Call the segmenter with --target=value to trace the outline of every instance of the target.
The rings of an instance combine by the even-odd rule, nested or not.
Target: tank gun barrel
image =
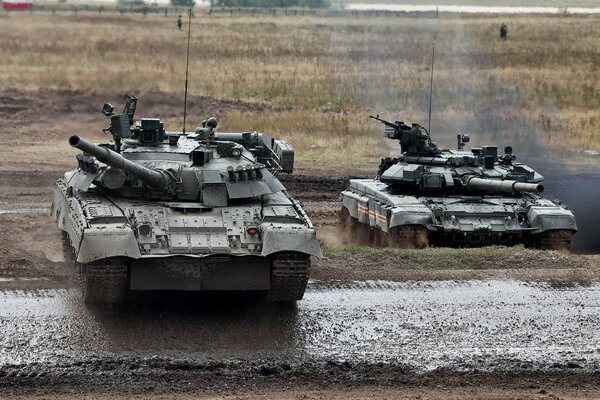
[[[465,187],[470,190],[476,190],[492,192],[517,193],[528,192],[544,192],[544,185],[536,183],[525,183],[512,180],[483,179],[476,177],[469,177],[464,180]]]
[[[136,163],[126,159],[119,154],[109,149],[99,146],[77,136],[78,135],[74,135],[69,138],[69,144],[73,147],[77,148],[95,157],[100,161],[110,166],[121,170],[144,181],[151,187],[158,188],[167,186],[167,179],[165,175],[158,171],[144,167]]]

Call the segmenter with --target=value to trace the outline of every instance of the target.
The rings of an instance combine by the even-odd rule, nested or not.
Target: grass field
[[[438,5],[454,5],[469,6],[520,7],[557,7],[562,8],[577,7],[594,8],[600,6],[596,0],[529,0],[525,2],[521,0],[343,0],[342,3],[360,3],[383,4],[389,3],[394,4],[429,5],[433,4]]]
[[[301,159],[354,163],[377,158],[394,144],[383,139],[381,126],[368,120],[368,113],[378,113],[387,118],[426,123],[432,47],[436,50],[432,131],[439,144],[453,147],[456,133],[469,132],[475,135],[473,146],[492,141],[500,146],[512,143],[518,153],[577,152],[587,149],[600,150],[600,79],[600,16],[513,16],[509,17],[445,16],[439,19],[278,17],[203,17],[193,19],[189,80],[191,93],[250,102],[269,103],[272,107],[263,111],[232,111],[219,115],[223,129],[268,131],[292,141]],[[186,34],[176,29],[173,17],[87,13],[72,14],[0,14],[0,87],[33,90],[41,88],[88,89],[182,92],[184,81]],[[509,24],[509,41],[497,40],[498,25],[504,20]],[[212,110],[193,110],[188,129],[192,128]],[[179,119],[171,117],[166,122],[179,124]]]

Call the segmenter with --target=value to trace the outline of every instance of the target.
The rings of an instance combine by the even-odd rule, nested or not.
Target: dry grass
[[[202,17],[193,22],[190,67],[190,92],[234,100],[267,102],[277,106],[276,111],[232,112],[221,116],[224,129],[265,130],[292,141],[302,159],[331,161],[372,160],[388,151],[388,144],[380,136],[380,127],[366,119],[369,113],[425,122],[428,98],[431,48],[436,45],[434,117],[431,127],[439,143],[452,147],[457,131],[476,133],[474,145],[492,141],[499,145],[512,144],[535,154],[546,148],[557,151],[568,149],[600,149],[599,132],[600,83],[599,76],[600,16],[510,16],[508,42],[499,42],[496,29],[503,18],[470,16],[433,19],[375,18]],[[43,87],[80,89],[97,88],[121,91],[160,90],[169,92],[182,91],[185,60],[185,32],[175,30],[173,18],[90,14],[13,14],[3,17],[0,26],[0,86],[32,89]]]
[[[345,4],[356,3],[387,4],[385,3],[400,4],[423,5],[429,5],[433,4],[440,5],[457,5],[480,6],[498,6],[521,7],[557,7],[561,8],[588,7],[598,7],[598,2],[595,0],[529,0],[525,2],[521,0],[437,0],[434,2],[430,0],[344,0],[341,2]]]

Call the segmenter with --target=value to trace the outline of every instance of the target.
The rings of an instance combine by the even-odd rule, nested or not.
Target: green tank
[[[457,135],[457,150],[440,149],[431,139],[427,130],[418,124],[408,125],[400,121],[391,122],[371,116],[385,125],[384,133],[387,138],[400,141],[401,153],[398,158],[382,158],[376,179],[351,179],[349,186],[341,195],[342,207],[340,217],[343,230],[356,242],[373,245],[409,248],[421,248],[430,245],[468,247],[474,246],[523,244],[527,246],[548,249],[569,249],[572,235],[577,231],[575,216],[561,202],[543,197],[543,176],[528,166],[517,161],[510,145],[504,148],[504,154],[499,155],[497,146],[487,146],[465,150],[465,143],[470,140],[469,135]]]
[[[192,133],[165,131],[163,122],[155,118],[133,119],[138,99],[127,94],[124,113],[114,115],[112,106],[106,102],[103,111],[112,121],[106,131],[112,133],[113,141],[97,145],[72,135],[67,142],[84,153],[77,155],[77,168],[66,173],[56,183],[52,213],[63,233],[65,257],[77,265],[82,275],[84,298],[87,303],[110,305],[122,302],[127,292],[133,290],[156,291],[172,290],[193,291],[263,291],[271,301],[291,302],[302,299],[308,280],[311,256],[323,257],[311,222],[299,203],[288,194],[276,175],[281,172],[292,173],[295,152],[288,142],[274,139],[267,134],[254,132],[232,133],[216,132],[218,121],[212,116]]]

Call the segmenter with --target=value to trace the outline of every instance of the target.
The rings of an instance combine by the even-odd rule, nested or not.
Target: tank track
[[[267,295],[267,300],[275,302],[293,302],[302,299],[308,282],[310,266],[310,256],[302,253],[279,253],[273,257],[271,273],[271,288]]]
[[[339,215],[340,225],[342,229],[342,234],[345,235],[349,242],[371,246],[378,247],[407,248],[424,248],[428,246],[429,242],[428,229],[422,226],[416,225],[399,226],[391,228],[389,232],[385,232],[378,228],[371,227],[353,218],[345,207],[342,207]]]
[[[68,235],[63,230],[62,235],[62,246],[64,262],[73,266],[77,270],[84,301],[85,303],[90,304],[112,306],[123,302],[128,285],[128,265],[126,259],[122,258],[111,258],[97,261],[90,263],[80,263],[76,262],[75,254]]]
[[[85,303],[90,304],[111,306],[119,304],[124,301],[127,288],[128,278],[128,265],[125,259],[121,258],[110,258],[84,264],[83,283],[83,295]]]
[[[425,227],[413,225],[391,228],[389,234],[379,229],[371,227],[353,218],[345,207],[342,207],[339,216],[339,221],[342,235],[351,243],[380,247],[407,248],[424,248],[428,246],[430,240],[434,240],[434,244],[445,245],[462,245],[459,247],[476,247],[496,244],[511,245],[522,243],[529,247],[537,248],[545,250],[569,250],[573,233],[569,230],[550,230],[544,233],[535,235],[535,238],[514,238],[506,239],[501,243],[495,240],[485,241],[477,241],[463,238],[461,242],[443,235],[430,238]]]
[[[572,232],[568,230],[550,230],[540,234],[536,247],[545,250],[569,250],[572,236]]]

